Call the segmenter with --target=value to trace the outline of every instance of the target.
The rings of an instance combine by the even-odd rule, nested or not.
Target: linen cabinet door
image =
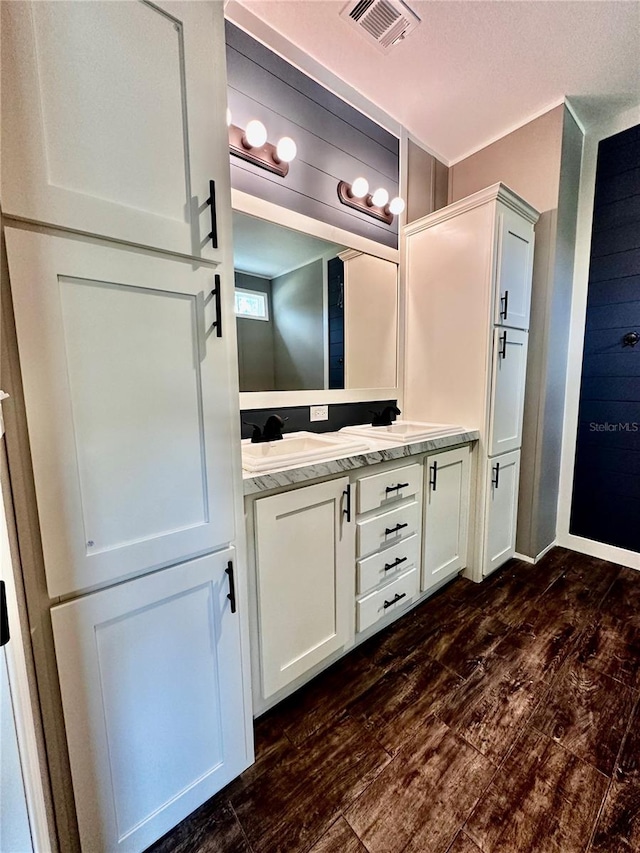
[[[226,217],[221,202],[229,206],[229,172],[226,121],[226,81],[223,4],[218,2],[62,2],[2,3],[2,196],[4,213],[12,216],[212,260],[220,258],[208,236],[212,229],[209,180],[216,181],[218,211]]]
[[[489,438],[489,455],[494,456],[521,447],[526,379],[528,343],[528,332],[498,327],[494,329],[493,354],[493,366]]]
[[[349,482],[346,477],[256,500],[255,506],[258,613],[263,697],[267,698],[343,647],[352,636],[352,617],[354,590],[354,526],[344,514]]]
[[[142,851],[245,769],[249,761],[245,732],[239,617],[227,596],[230,589],[227,570],[235,554],[231,548],[52,608],[53,629],[81,842],[84,851]]]
[[[232,405],[232,358],[212,327],[215,300],[209,296],[216,280],[210,268],[193,269],[193,263],[9,228],[5,231],[48,590],[51,597],[86,590],[225,547],[233,540],[234,451],[231,428],[238,411]]]
[[[428,456],[425,461],[428,476],[424,506],[422,591],[426,591],[467,566],[468,527],[470,494],[470,447],[463,447]]]
[[[486,577],[515,555],[515,548],[520,462],[520,450],[487,460],[486,485],[485,531],[483,561],[483,573]]]
[[[529,329],[534,239],[533,226],[507,207],[498,205],[498,254],[496,276],[494,323],[524,330]]]

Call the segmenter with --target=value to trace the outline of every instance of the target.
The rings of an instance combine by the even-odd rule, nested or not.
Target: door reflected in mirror
[[[233,212],[235,284],[235,306],[237,326],[240,392],[392,388],[396,386],[397,364],[398,288],[397,264],[245,214]]]

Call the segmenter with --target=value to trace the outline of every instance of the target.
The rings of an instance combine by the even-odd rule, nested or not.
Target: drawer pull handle
[[[408,527],[408,523],[399,523],[393,528],[385,528],[385,536],[387,536],[397,532],[402,529]]]
[[[385,572],[395,568],[399,565],[408,560],[404,557],[400,558],[399,556],[393,563],[385,564],[384,569]]]
[[[236,596],[234,575],[233,562],[229,560],[225,572],[228,576],[229,580],[229,593],[226,595],[230,602],[230,608],[232,614],[236,612]]]
[[[498,353],[498,356],[504,360],[506,359],[507,349],[507,332],[505,331],[500,337],[500,345]]]
[[[409,483],[398,483],[397,485],[393,486],[387,486],[385,490],[386,494],[396,491],[398,491],[409,486]]]
[[[210,194],[206,204],[211,206],[211,231],[208,236],[212,242],[212,247],[217,250],[218,246],[217,212],[216,207],[216,198],[215,181],[210,180],[209,185]]]
[[[386,609],[393,605],[403,598],[406,597],[407,593],[397,593],[391,601],[385,600],[383,605],[384,609]]]

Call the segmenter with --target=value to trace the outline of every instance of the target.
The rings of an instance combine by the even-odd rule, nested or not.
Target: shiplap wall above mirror
[[[297,392],[327,392],[341,396],[348,392],[374,392],[377,399],[381,389],[395,389],[397,384],[398,314],[398,279],[396,263],[338,242],[338,233],[330,240],[236,210],[233,223],[238,351],[240,390],[243,398],[249,394],[255,407],[254,392],[285,392],[287,403],[297,402]]]

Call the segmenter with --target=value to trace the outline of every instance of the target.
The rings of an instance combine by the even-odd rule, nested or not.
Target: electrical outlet
[[[328,420],[328,405],[322,406],[310,406],[310,422],[319,421],[324,421]]]

